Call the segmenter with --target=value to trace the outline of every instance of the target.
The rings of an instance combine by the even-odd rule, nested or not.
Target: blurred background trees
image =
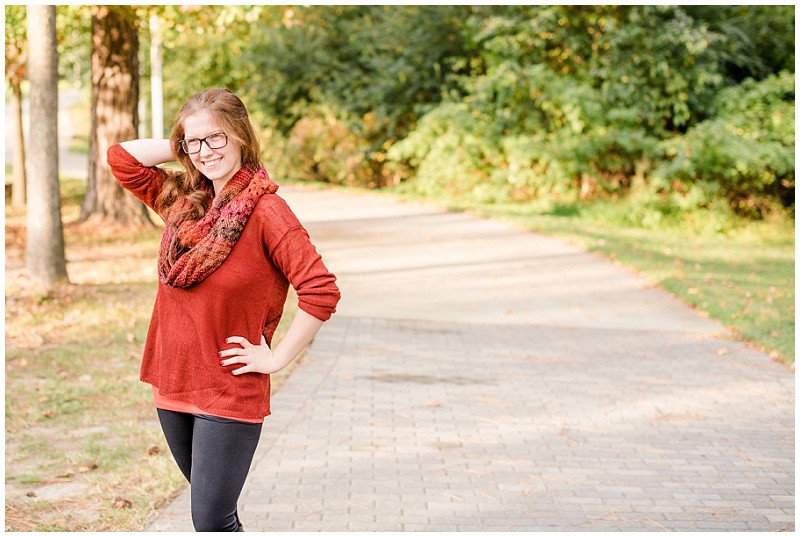
[[[305,6],[285,8],[272,7],[200,8],[185,14],[165,43],[165,72],[174,73],[165,90],[170,118],[187,93],[211,85],[227,85],[244,97],[264,134],[266,159],[277,176],[374,187],[401,183],[423,194],[487,201],[525,201],[546,197],[585,200],[638,196],[645,211],[666,215],[687,210],[717,208],[755,219],[794,203],[794,6]],[[641,225],[646,217],[631,215]]]
[[[261,133],[265,159],[274,176],[376,188],[397,184],[423,194],[486,202],[525,202],[546,198],[584,204],[597,200],[635,200],[631,221],[638,225],[689,210],[721,210],[736,217],[761,218],[794,206],[794,6],[392,6],[136,6],[141,80],[148,80],[152,19],[158,22],[163,61],[164,124],[169,127],[183,100],[193,92],[209,86],[227,86],[244,99]],[[62,78],[90,82],[88,6],[58,6]],[[148,115],[150,92],[142,91],[143,113]]]

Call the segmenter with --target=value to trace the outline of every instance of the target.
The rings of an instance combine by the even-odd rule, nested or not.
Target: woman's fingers
[[[247,355],[239,355],[232,358],[225,360],[220,361],[220,365],[225,366],[234,365],[232,364],[242,363],[249,364],[251,361]]]
[[[242,348],[233,348],[224,350],[218,352],[219,357],[236,356],[243,356],[247,354],[247,350]]]
[[[253,345],[247,339],[240,336],[231,336],[224,341],[229,344],[238,344],[241,346],[223,350],[218,352],[219,358],[227,358],[220,361],[220,366],[228,366],[236,364],[244,364],[244,366],[231,371],[235,376],[254,371],[255,363],[258,359],[259,353],[266,349],[269,353],[269,347],[266,342],[265,338],[262,333],[260,345]]]
[[[246,338],[239,336],[231,336],[226,339],[226,343],[235,343],[239,344],[244,348],[248,348],[253,346]]]
[[[241,346],[223,350],[218,352],[219,358],[233,357],[226,360],[221,361],[219,365],[226,366],[238,363],[247,363],[248,349],[253,347],[247,339],[240,336],[230,336],[225,341],[229,344],[238,344]]]
[[[239,375],[250,372],[251,368],[249,364],[237,369],[236,369],[232,371],[233,375]]]

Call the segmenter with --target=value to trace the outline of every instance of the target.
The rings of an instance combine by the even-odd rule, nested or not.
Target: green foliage
[[[682,8],[674,6],[636,6],[621,9],[616,18],[606,24],[604,34],[598,41],[592,74],[602,81],[603,96],[608,105],[637,111],[637,119],[652,131],[659,134],[684,128],[709,113],[709,103],[722,81],[717,47],[723,40],[722,35],[711,32],[686,14]]]
[[[460,78],[464,96],[453,97],[423,118],[412,132],[389,152],[390,161],[423,193],[445,192],[463,199],[529,200],[543,196],[591,198],[629,196],[635,209],[629,216],[628,224],[652,226],[683,219],[688,212],[699,210],[710,216],[692,225],[723,231],[734,225],[735,213],[759,216],[772,209],[753,195],[763,193],[786,204],[793,203],[793,85],[791,75],[785,75],[779,88],[775,82],[724,87],[731,55],[725,47],[733,37],[711,28],[678,6],[511,6],[477,9],[464,26],[465,39],[477,59],[472,73]]]
[[[26,7],[17,5],[5,5],[5,73],[6,81],[16,85],[20,85],[25,76],[27,57],[27,38]]]
[[[60,76],[71,82],[84,85],[91,85],[91,58],[92,52],[91,29],[91,6],[67,5],[58,5],[56,21],[57,25],[59,64]]]
[[[468,8],[456,6],[350,6],[330,8],[321,12],[326,49],[330,55],[329,61],[324,67],[328,73],[321,80],[321,95],[344,115],[360,118],[371,113],[382,129],[374,135],[384,139],[404,135],[419,113],[440,102],[443,93],[447,93],[454,81],[449,75],[455,68],[453,64],[464,54],[462,40],[458,32],[461,17],[468,12]]]
[[[252,34],[257,31],[256,22],[264,19],[266,25],[270,15],[264,13],[261,6],[165,6],[158,13],[163,29],[163,54],[165,118],[174,118],[185,100],[192,94],[205,88],[222,86],[238,93],[247,103],[255,91],[250,79],[257,71],[242,58]]]
[[[549,195],[562,201],[631,199],[630,224],[651,226],[678,218],[688,210],[714,213],[712,228],[727,229],[736,214],[761,218],[779,205],[794,205],[793,123],[794,6],[673,6],[669,5],[485,6],[138,6],[137,12],[146,51],[150,16],[156,14],[163,28],[165,115],[169,120],[190,93],[211,86],[227,86],[242,97],[263,137],[265,158],[274,175],[372,187],[401,183],[429,194],[440,192],[465,199],[526,202]],[[60,7],[62,53],[70,66],[86,41],[88,6]]]
[[[389,158],[396,160],[403,160],[416,169],[416,184],[421,193],[433,195],[446,193],[457,197],[468,194],[479,199],[501,198],[503,193],[491,192],[496,185],[489,177],[494,166],[499,164],[500,150],[496,137],[487,134],[487,118],[471,110],[466,105],[453,103],[440,106],[423,118],[413,133],[390,149]]]
[[[748,80],[738,86],[729,87],[720,93],[716,105],[719,110],[717,117],[698,124],[682,136],[666,141],[664,145],[672,160],[663,164],[654,174],[658,178],[669,178],[671,190],[702,190],[707,192],[706,201],[722,195],[736,212],[757,218],[768,212],[775,199],[788,205],[793,203],[794,187],[794,157],[795,135],[794,74],[785,71],[759,82]]]
[[[320,6],[291,8],[281,23],[255,34],[245,55],[257,74],[248,81],[258,89],[253,98],[260,112],[260,123],[269,129],[272,142],[287,148],[288,154],[277,154],[272,162],[293,177],[311,177],[336,183],[379,186],[391,181],[391,174],[381,165],[386,159],[385,150],[395,139],[405,136],[421,114],[439,101],[455,82],[450,82],[455,60],[461,53],[462,45],[456,26],[463,7]]]
[[[321,107],[308,111],[305,117],[296,122],[287,137],[276,130],[264,130],[265,160],[276,176],[296,179],[326,182],[343,185],[365,186],[374,187],[379,185],[368,183],[375,175],[368,158],[368,144],[329,110]]]
[[[724,40],[717,49],[723,60],[726,76],[732,85],[749,78],[760,80],[770,75],[784,70],[793,71],[795,62],[795,42],[794,5],[788,5],[718,5],[706,6],[684,6],[683,9],[693,18],[708,25],[711,30],[725,36]]]

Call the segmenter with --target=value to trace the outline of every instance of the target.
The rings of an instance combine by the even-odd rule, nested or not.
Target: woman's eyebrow
[[[184,133],[184,139],[195,139],[202,138],[214,135],[214,134],[218,134],[224,132],[221,130],[216,130],[210,132],[204,136],[192,135],[187,134],[189,133]]]

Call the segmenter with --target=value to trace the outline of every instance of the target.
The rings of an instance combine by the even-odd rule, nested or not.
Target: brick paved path
[[[794,379],[790,370],[731,338],[726,330],[619,267],[561,243],[499,223],[374,197],[286,188],[282,192],[308,228],[331,269],[338,275],[344,297],[338,313],[320,332],[308,357],[273,400],[273,415],[266,419],[262,441],[240,502],[241,517],[247,531],[411,531],[624,530],[633,531],[794,530]],[[157,518],[150,529],[164,531],[191,530],[187,491]]]

